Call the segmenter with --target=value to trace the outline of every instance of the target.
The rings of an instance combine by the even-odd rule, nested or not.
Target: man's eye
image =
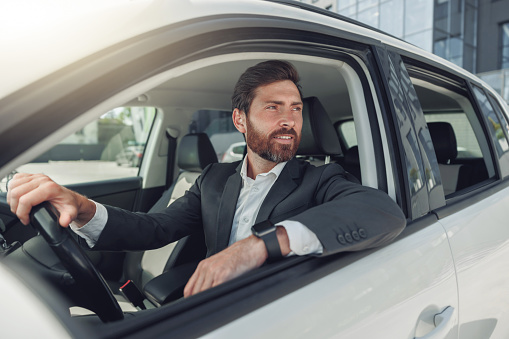
[[[271,110],[276,109],[276,106],[272,105],[270,106],[266,106],[268,107],[266,108]]]
[[[296,111],[302,111],[302,107],[294,107],[293,110]]]

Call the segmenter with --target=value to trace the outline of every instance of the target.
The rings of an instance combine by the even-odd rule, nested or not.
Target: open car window
[[[64,185],[114,179],[137,176],[142,162],[144,152],[157,111],[155,107],[126,107],[115,108],[103,114],[97,119],[76,131],[47,151],[41,154],[28,163],[17,168],[14,172],[33,173],[42,173],[48,175],[59,184]],[[1,180],[0,191],[6,192],[6,184],[10,175]]]

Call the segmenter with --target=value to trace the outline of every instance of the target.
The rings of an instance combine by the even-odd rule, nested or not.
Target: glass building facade
[[[509,102],[509,0],[324,0],[300,0],[308,3],[330,10],[372,26],[393,35],[446,59],[463,68],[477,75],[487,82]]]
[[[352,18],[412,43],[428,51],[432,51],[433,41],[432,42],[433,30],[433,0],[338,0],[338,13]]]
[[[413,44],[447,59],[456,64],[475,73],[476,38],[477,24],[477,0],[338,0],[337,8],[338,13],[380,29]]]

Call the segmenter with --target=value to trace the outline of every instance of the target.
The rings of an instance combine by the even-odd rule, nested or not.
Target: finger
[[[199,293],[201,290],[202,292],[202,286],[207,275],[204,271],[199,265],[196,271],[195,270],[196,277],[193,285],[190,291],[190,295],[193,295]]]
[[[28,225],[29,223],[29,214],[33,206],[39,205],[41,203],[48,200],[48,192],[32,190],[26,193],[19,198],[17,206],[15,212],[16,215],[20,220],[23,224]]]
[[[184,289],[184,297],[188,297],[192,295],[192,292],[197,276],[196,270],[189,280]]]
[[[24,197],[24,196],[38,188],[46,181],[44,177],[35,175],[28,177],[18,178],[15,183],[11,185],[11,188],[8,193],[9,197],[8,202],[11,208],[11,210],[14,214],[18,213],[20,201],[23,197],[23,203],[31,203],[31,201],[36,201],[40,203],[45,200],[40,201],[42,200],[38,197],[43,197],[47,194],[44,191],[37,195],[32,195],[30,200]]]
[[[60,216],[59,220],[59,224],[63,227],[68,227],[69,225],[74,219],[70,214],[66,213],[61,213]]]
[[[207,272],[207,274],[203,274],[199,276],[202,279],[198,279],[198,283],[193,290],[193,294],[199,293],[209,289],[214,286],[213,285],[214,277],[214,272]]]
[[[16,173],[11,180],[9,180],[7,188],[7,201],[9,204],[13,197],[13,190],[17,187],[29,181],[29,177],[33,176],[30,174],[20,173]]]

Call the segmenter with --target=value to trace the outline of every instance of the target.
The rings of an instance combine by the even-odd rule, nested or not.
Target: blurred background
[[[354,19],[391,34],[446,59],[463,68],[477,75],[492,86],[509,103],[509,0],[301,0],[301,2],[310,4]]]

